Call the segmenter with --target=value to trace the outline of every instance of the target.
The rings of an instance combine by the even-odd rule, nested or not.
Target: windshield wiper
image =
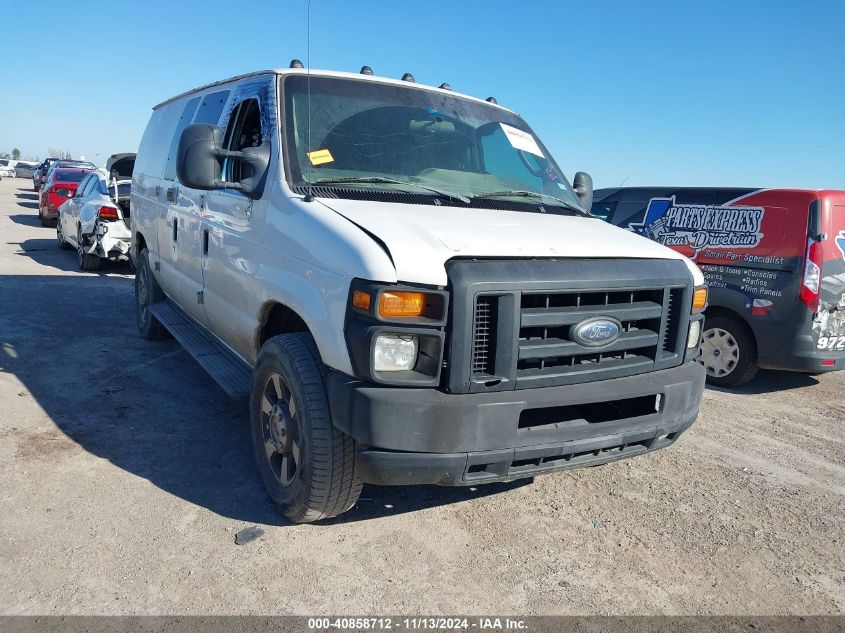
[[[412,186],[441,196],[459,200],[467,204],[472,201],[468,198],[459,194],[446,191],[426,186],[410,181],[406,181],[382,177],[349,177],[347,178],[330,178],[313,181],[312,185],[351,184],[392,184]]]
[[[589,213],[577,206],[567,201],[548,194],[525,190],[510,190],[508,191],[501,191],[487,192],[473,195],[473,199],[481,199],[497,197],[526,197],[542,199],[548,199],[553,201],[559,205],[586,217],[593,217]]]

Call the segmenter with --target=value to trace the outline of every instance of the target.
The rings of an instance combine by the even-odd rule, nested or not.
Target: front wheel
[[[255,457],[269,496],[282,514],[295,523],[311,522],[339,515],[352,507],[360,495],[362,484],[357,474],[354,441],[333,426],[324,383],[325,370],[313,339],[307,332],[274,336],[263,345],[254,370],[250,406],[250,418]]]
[[[720,315],[706,318],[704,331],[702,336],[701,353],[697,361],[704,366],[707,374],[707,382],[718,387],[733,387],[741,385],[751,380],[758,370],[756,345],[750,328],[737,319]]]

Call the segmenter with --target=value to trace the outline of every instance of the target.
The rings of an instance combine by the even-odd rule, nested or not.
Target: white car
[[[6,177],[11,178],[15,177],[15,172],[14,165],[15,161],[7,159],[0,159],[0,178]]]
[[[103,260],[128,262],[131,233],[128,225],[129,215],[129,194],[131,183],[126,181],[109,183],[100,171],[93,171],[79,185],[75,194],[59,207],[58,221],[56,226],[58,247],[62,249],[76,248],[78,256],[79,269],[86,271],[98,270]]]
[[[509,480],[631,457],[672,445],[696,419],[704,387],[704,369],[696,362],[706,293],[702,271],[679,253],[591,216],[592,180],[580,171],[570,184],[545,146],[519,115],[495,103],[440,88],[371,75],[307,70],[294,61],[290,68],[249,74],[188,91],[155,107],[141,142],[132,182],[132,256],[136,264],[136,318],[141,335],[152,340],[170,332],[231,395],[248,397],[255,455],[269,495],[288,518],[299,523],[334,516],[354,506],[362,483],[468,485]]]

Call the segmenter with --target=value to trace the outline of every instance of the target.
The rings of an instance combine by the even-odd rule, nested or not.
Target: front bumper
[[[484,482],[505,481],[568,468],[600,464],[663,448],[673,443],[696,419],[704,386],[705,370],[692,361],[677,367],[643,374],[576,385],[471,394],[449,394],[436,390],[376,386],[334,372],[328,376],[327,384],[334,425],[357,440],[359,473],[363,481],[376,484],[420,484],[471,485]]]

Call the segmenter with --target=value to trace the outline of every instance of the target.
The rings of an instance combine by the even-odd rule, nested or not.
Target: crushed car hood
[[[703,275],[691,260],[668,248],[628,231],[594,218],[513,211],[319,198],[321,203],[346,218],[383,243],[394,263],[398,280],[402,281],[445,286],[447,282],[445,262],[455,257],[518,258],[551,257],[593,258],[641,258],[682,260],[688,265],[697,286],[704,283]]]

